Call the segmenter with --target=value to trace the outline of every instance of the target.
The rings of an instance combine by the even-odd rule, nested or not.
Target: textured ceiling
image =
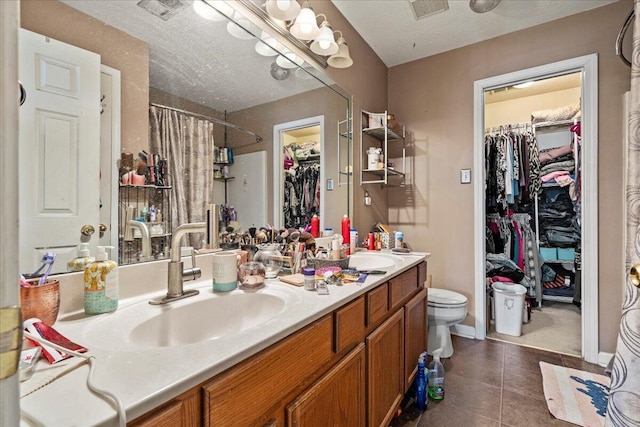
[[[394,66],[492,38],[515,31],[609,4],[617,0],[503,0],[491,11],[481,14],[475,13],[470,9],[468,0],[448,0],[449,9],[416,21],[409,0],[331,0],[334,4],[388,67]],[[356,61],[358,53],[352,53]]]
[[[217,22],[205,20],[195,13],[190,5],[165,22],[136,5],[139,0],[62,0],[62,2],[148,43],[150,55],[150,86],[220,111],[235,111],[308,91],[322,86],[319,82],[308,75],[304,78],[297,77],[301,74],[293,72],[286,80],[278,81],[270,76],[270,67],[276,58],[257,55],[254,49],[256,41],[235,39],[226,31],[227,21]]]

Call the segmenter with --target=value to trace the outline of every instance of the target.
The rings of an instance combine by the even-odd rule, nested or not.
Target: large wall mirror
[[[118,111],[120,115],[119,132],[119,151],[110,154],[112,167],[122,152],[132,153],[135,159],[142,150],[150,152],[150,106],[155,105],[188,112],[194,116],[213,118],[212,130],[215,147],[232,147],[235,159],[247,160],[245,169],[239,169],[245,162],[234,162],[228,173],[235,176],[232,183],[226,176],[214,178],[212,199],[205,202],[237,204],[237,221],[242,227],[261,226],[262,217],[267,224],[278,224],[276,200],[284,189],[274,188],[274,174],[284,173],[274,162],[274,155],[282,152],[281,141],[274,139],[274,128],[279,124],[323,116],[322,174],[320,188],[326,208],[323,224],[338,226],[342,215],[353,211],[350,200],[351,139],[343,136],[349,134],[350,95],[327,78],[320,68],[303,63],[290,67],[290,61],[281,61],[282,55],[262,56],[270,33],[246,20],[236,11],[230,15],[235,23],[210,8],[199,14],[190,0],[171,2],[155,2],[151,0],[62,0],[30,0],[21,2],[21,25],[24,29],[97,54],[105,71],[119,77],[120,95]],[[113,212],[103,239],[99,239],[99,219],[84,221],[97,229],[92,236],[84,237],[79,229],[71,232],[68,240],[57,245],[50,242],[32,247],[20,260],[20,272],[36,270],[43,252],[50,250],[58,252],[59,258],[54,269],[55,273],[68,271],[66,260],[77,255],[77,245],[84,240],[93,247],[106,244],[117,247],[123,233],[117,219],[122,223],[126,206],[113,206],[120,202],[100,196],[101,210]],[[118,172],[111,182],[122,193]],[[175,4],[176,10],[163,9],[165,3]],[[236,127],[221,126],[220,121],[232,122]],[[263,216],[250,216],[249,212],[264,212]],[[30,237],[38,237],[28,230],[21,230]],[[144,261],[135,257],[126,262]],[[255,6],[262,7],[261,1],[254,1]],[[261,168],[252,167],[256,160]]]

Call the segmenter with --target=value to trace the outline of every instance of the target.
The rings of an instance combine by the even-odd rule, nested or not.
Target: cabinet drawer
[[[417,268],[414,267],[389,280],[389,308],[392,312],[401,305],[418,287]]]
[[[335,330],[334,341],[334,352],[339,353],[344,350],[353,347],[364,340],[365,332],[365,306],[364,297],[359,297],[358,299],[339,309],[334,312],[334,326]]]
[[[366,326],[370,327],[377,324],[385,318],[388,312],[388,284],[384,283],[366,294]]]
[[[201,403],[199,386],[186,392],[172,400],[167,404],[153,410],[129,423],[128,427],[195,427],[201,425],[201,413],[200,409]]]
[[[419,288],[421,288],[426,287],[427,273],[427,263],[428,262],[424,261],[417,266],[418,272],[418,282],[417,284]]]
[[[222,427],[226,426],[239,427],[269,424],[276,406],[285,404],[284,400],[289,393],[304,386],[304,380],[313,374],[313,369],[327,363],[332,357],[332,338],[333,326],[332,315],[327,315],[294,335],[279,342],[208,383],[203,388],[203,419],[205,427],[211,426]]]

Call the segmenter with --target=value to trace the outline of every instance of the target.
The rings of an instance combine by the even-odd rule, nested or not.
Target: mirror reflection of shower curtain
[[[149,118],[150,122],[150,152],[168,159],[169,173],[169,181],[171,197],[172,221],[171,228],[174,229],[181,224],[206,221],[206,207],[213,202],[213,155],[214,139],[213,135],[214,123],[179,112],[155,106],[150,106]],[[203,233],[186,235],[186,246],[192,246],[197,249],[202,247],[204,238]]]

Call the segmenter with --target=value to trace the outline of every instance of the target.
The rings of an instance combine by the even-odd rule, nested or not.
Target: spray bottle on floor
[[[433,400],[442,400],[445,394],[444,385],[444,368],[440,360],[440,356],[443,350],[441,347],[433,351],[433,359],[429,365],[428,390],[429,397]]]
[[[418,360],[418,368],[416,380],[417,389],[416,392],[416,407],[421,410],[425,410],[427,408],[427,404],[428,373],[425,367],[425,361],[427,356],[427,352],[423,352],[420,356]]]

